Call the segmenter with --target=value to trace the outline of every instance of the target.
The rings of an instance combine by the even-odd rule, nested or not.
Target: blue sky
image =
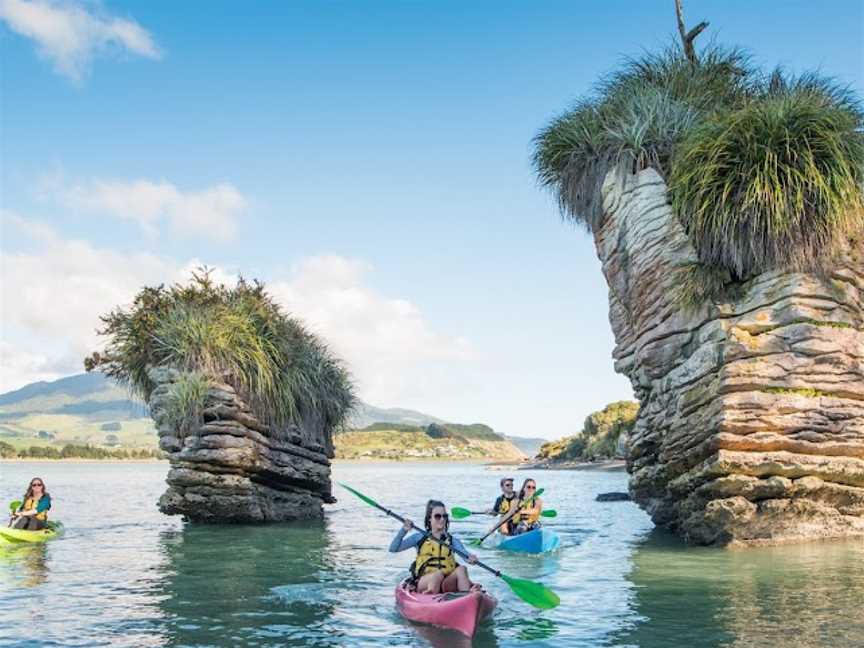
[[[606,287],[588,234],[560,220],[551,198],[538,188],[529,161],[533,134],[627,55],[664,45],[675,33],[674,2],[272,3],[63,2],[0,0],[2,67],[2,337],[2,390],[79,371],[81,356],[96,345],[97,315],[128,299],[141,284],[177,280],[197,263],[208,263],[228,278],[239,273],[267,280],[285,306],[310,322],[351,364],[363,397],[376,405],[409,407],[460,422],[484,421],[509,434],[555,437],[576,432],[589,412],[631,394],[628,381],[612,371]],[[812,2],[688,1],[684,2],[687,21],[712,23],[702,39],[747,47],[762,65],[798,71],[817,68],[863,91],[864,81],[864,3],[832,2],[829,10]]]

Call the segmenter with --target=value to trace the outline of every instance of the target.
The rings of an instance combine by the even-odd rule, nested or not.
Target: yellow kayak
[[[36,531],[14,529],[6,527],[0,527],[0,538],[7,543],[42,543],[57,537],[63,532],[62,522],[49,522],[47,528]]]

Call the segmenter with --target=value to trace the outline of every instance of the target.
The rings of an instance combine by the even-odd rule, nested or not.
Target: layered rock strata
[[[333,456],[332,439],[328,431],[313,423],[276,430],[259,421],[245,402],[229,384],[212,382],[205,399],[202,420],[185,432],[181,432],[168,415],[169,392],[180,374],[171,368],[153,368],[148,374],[155,387],[148,402],[159,436],[160,448],[167,453],[171,464],[167,479],[168,488],[159,501],[159,509],[166,514],[180,514],[195,522],[270,522],[322,516],[322,503],[332,502],[329,459]]]
[[[650,168],[634,176],[612,171],[603,186],[605,217],[594,233],[596,247],[609,288],[610,320],[616,341],[615,370],[629,377],[642,407],[629,441],[628,467],[632,497],[660,524],[699,544],[767,544],[864,534],[864,243],[853,243],[826,275],[768,272],[748,281],[734,301],[685,310],[674,301],[677,267],[697,262],[696,253],[670,207],[664,181]]]

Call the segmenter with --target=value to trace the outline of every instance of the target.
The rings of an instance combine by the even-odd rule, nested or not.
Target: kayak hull
[[[44,529],[36,531],[14,529],[6,527],[0,527],[0,539],[8,544],[38,543],[42,543],[57,537],[62,533],[62,525],[59,523],[50,523],[48,527]]]
[[[479,623],[491,614],[497,604],[497,600],[484,592],[434,594],[421,594],[409,591],[406,580],[396,586],[395,595],[397,608],[402,616],[410,621],[438,626],[455,630],[470,638],[473,636]]]
[[[539,528],[514,536],[499,536],[498,548],[513,551],[537,554],[556,550],[560,545],[560,538],[557,533],[549,529]]]

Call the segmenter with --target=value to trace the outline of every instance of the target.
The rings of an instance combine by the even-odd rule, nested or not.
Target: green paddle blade
[[[523,579],[520,579],[501,574],[501,578],[507,583],[515,594],[524,601],[537,608],[542,609],[551,609],[557,607],[560,603],[560,599],[558,595],[541,583]]]
[[[451,516],[455,519],[463,519],[468,517],[473,514],[471,511],[460,507],[451,507],[450,512]]]
[[[10,502],[9,506],[10,512],[14,513],[17,509],[21,507],[22,503],[21,501],[17,500]]]
[[[360,499],[374,507],[378,508],[379,506],[375,501],[359,492],[348,486],[343,483],[338,484],[355,495]]]
[[[553,510],[549,509],[551,510],[543,510],[541,514],[542,517],[546,517],[551,518],[557,517],[557,511]]]

